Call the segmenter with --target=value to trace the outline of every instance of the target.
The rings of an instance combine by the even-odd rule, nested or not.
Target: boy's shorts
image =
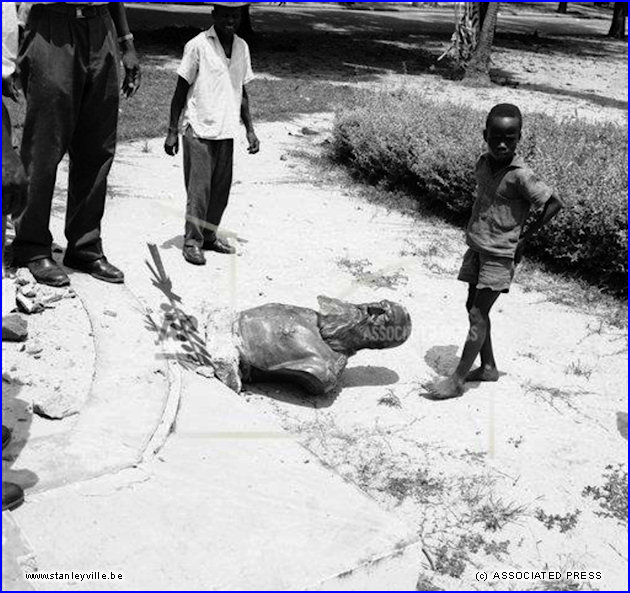
[[[516,267],[512,258],[506,258],[489,255],[478,252],[469,248],[464,257],[461,269],[458,276],[458,280],[475,286],[478,290],[487,289],[497,292],[508,293],[513,279]]]

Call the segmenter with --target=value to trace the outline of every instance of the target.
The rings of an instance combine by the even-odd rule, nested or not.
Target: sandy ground
[[[259,126],[265,152],[250,158],[239,142],[236,181],[224,228],[238,236],[239,257],[210,257],[208,267],[197,269],[184,264],[180,252],[183,202],[180,161],[162,157],[160,140],[123,146],[112,177],[112,198],[108,206],[105,231],[111,259],[125,268],[129,286],[155,314],[156,325],[163,326],[164,295],[153,286],[143,260],[148,257],[147,243],[156,243],[184,310],[202,325],[207,310],[221,305],[241,309],[272,301],[315,307],[319,293],[358,302],[389,298],[403,303],[412,313],[414,332],[405,346],[391,351],[359,353],[351,362],[343,378],[343,389],[329,398],[310,400],[294,390],[278,386],[252,386],[244,396],[259,412],[281,417],[284,426],[329,465],[418,529],[436,571],[436,578],[450,588],[477,587],[475,569],[601,570],[603,577],[593,588],[625,588],[626,528],[613,517],[599,516],[601,506],[582,493],[587,486],[602,486],[607,465],[627,467],[627,444],[617,430],[617,414],[627,409],[627,332],[612,329],[595,318],[549,302],[549,295],[516,289],[500,301],[494,316],[495,344],[503,376],[499,384],[474,386],[459,400],[435,404],[423,397],[422,382],[452,369],[466,330],[465,288],[451,276],[465,247],[460,232],[366,203],[355,189],[337,185],[296,153],[318,153],[330,128],[331,116],[319,116],[296,122]],[[540,518],[557,515],[569,525],[561,534],[558,519],[547,527]],[[305,136],[299,133],[305,125],[318,134]],[[508,585],[522,590],[523,582]]]

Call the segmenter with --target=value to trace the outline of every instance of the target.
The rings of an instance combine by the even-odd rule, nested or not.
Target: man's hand
[[[2,78],[2,96],[10,99],[15,102],[19,102],[19,89],[17,83],[17,78],[14,74],[13,76],[6,78]]]
[[[526,241],[525,239],[521,239],[518,244],[516,250],[514,259],[515,265],[519,265],[522,260]]]
[[[249,154],[257,154],[260,150],[260,143],[258,138],[254,131],[255,130],[247,130],[247,140],[249,145],[248,150]]]
[[[28,179],[20,159],[17,153],[13,148],[11,134],[11,124],[9,114],[3,102],[2,105],[2,210],[3,216],[10,214],[16,216],[22,212],[26,204]]]
[[[164,145],[165,152],[170,156],[175,156],[179,151],[179,139],[177,131],[169,131],[166,139]]]
[[[126,98],[130,98],[134,96],[140,87],[141,81],[141,72],[139,60],[134,47],[128,47],[123,50],[122,61],[125,72],[125,76],[122,87],[122,93]]]

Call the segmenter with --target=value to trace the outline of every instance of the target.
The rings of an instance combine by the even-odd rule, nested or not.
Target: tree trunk
[[[244,39],[249,43],[253,40],[255,34],[252,25],[250,11],[250,4],[240,9],[242,12],[241,23],[237,32],[238,36]]]
[[[627,2],[615,2],[611,26],[607,36],[623,40],[625,37],[626,18],[628,13],[628,6]]]
[[[473,53],[470,61],[466,69],[464,80],[490,84],[490,79],[489,73],[490,67],[490,63],[493,41],[498,18],[499,2],[489,2],[481,30],[479,41]]]
[[[478,4],[479,18],[479,34],[483,26],[484,22],[487,14],[490,3],[491,2],[479,2]]]
[[[559,2],[557,10],[557,13],[564,14],[568,13],[567,12],[567,10],[568,2]]]

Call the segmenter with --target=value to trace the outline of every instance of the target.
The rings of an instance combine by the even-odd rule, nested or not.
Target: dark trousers
[[[196,138],[190,125],[183,136],[183,153],[185,182],[187,193],[187,203],[185,233],[185,245],[201,247],[204,242],[213,242],[216,238],[216,232],[228,203],[232,182],[234,140],[208,140]]]
[[[107,179],[115,154],[119,98],[119,80],[116,30],[106,6],[94,11],[89,18],[78,18],[69,12],[36,5],[32,8],[19,58],[19,64],[27,105],[21,152],[23,162],[30,180],[26,210],[16,219],[16,238],[13,245],[16,264],[20,265],[51,256],[52,236],[49,229],[50,215],[58,165],[67,152],[69,156],[68,193],[65,232],[68,244],[67,253],[78,259],[92,261],[102,257],[101,224],[106,199]]]

